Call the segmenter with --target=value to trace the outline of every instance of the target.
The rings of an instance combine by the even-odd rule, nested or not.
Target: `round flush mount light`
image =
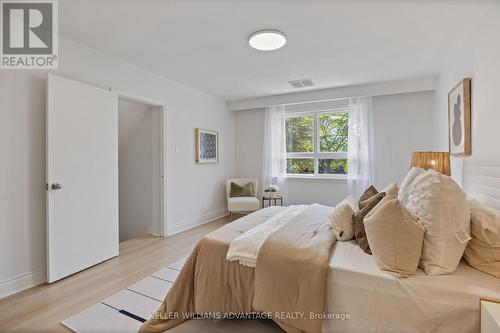
[[[282,47],[286,44],[286,35],[282,32],[277,30],[273,30],[267,29],[269,30],[261,30],[254,33],[250,36],[248,41],[251,47],[255,49],[265,51],[269,51],[276,50]]]

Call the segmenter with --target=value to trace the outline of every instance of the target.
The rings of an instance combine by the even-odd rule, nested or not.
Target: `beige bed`
[[[140,332],[161,332],[177,325],[195,313],[205,318],[215,319],[224,318],[224,314],[249,314],[254,313],[272,319],[288,332],[303,332],[320,333],[322,322],[318,317],[309,317],[309,313],[322,314],[324,307],[324,298],[329,258],[335,238],[329,224],[328,214],[332,208],[316,204],[308,206],[283,227],[270,235],[259,250],[255,269],[241,265],[236,261],[230,262],[225,259],[232,240],[286,208],[276,207],[266,208],[230,223],[204,237],[196,246],[154,318],[146,322],[141,328]]]
[[[328,248],[328,257],[325,263],[327,271],[324,289],[309,281],[299,289],[309,288],[311,295],[302,299],[308,301],[315,300],[314,292],[321,290],[325,314],[334,314],[334,319],[319,321],[319,325],[288,320],[274,320],[288,332],[435,332],[477,332],[479,324],[479,297],[500,298],[500,280],[479,271],[462,262],[454,274],[439,276],[427,276],[420,269],[414,277],[398,279],[380,270],[371,256],[364,253],[354,241],[337,243]],[[259,266],[259,259],[256,269],[245,267],[236,262],[227,262],[226,256],[231,240],[253,227],[263,222],[284,208],[270,207],[246,216],[211,233],[200,241],[157,314],[158,318],[147,322],[142,328],[141,332],[160,332],[181,323],[185,318],[165,318],[165,314],[174,311],[194,312],[207,314],[235,312],[268,311],[255,305],[255,297],[260,297],[261,301],[274,303],[274,311],[301,311],[313,308],[315,304],[304,304],[297,295],[290,295],[296,288],[294,284],[284,286],[282,274],[287,274],[287,267],[276,264],[270,275],[276,277],[274,284],[264,286],[255,279]],[[307,281],[309,272],[321,266],[306,266],[303,261],[295,265],[305,265],[302,271],[291,271],[302,276]],[[329,208],[323,205],[320,214],[327,218]],[[267,248],[259,257],[268,257],[271,249]],[[300,229],[300,225],[288,225],[283,229],[290,228]],[[289,276],[290,280],[301,280],[301,276]],[[300,232],[310,238],[305,228]],[[314,280],[321,281],[321,277],[312,275]]]

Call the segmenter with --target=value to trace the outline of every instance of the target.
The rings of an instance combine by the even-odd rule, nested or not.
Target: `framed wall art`
[[[218,132],[197,128],[195,130],[196,154],[196,162],[201,163],[218,163]]]
[[[449,151],[452,156],[462,156],[471,155],[471,79],[466,78],[456,85],[448,94],[449,134]]]

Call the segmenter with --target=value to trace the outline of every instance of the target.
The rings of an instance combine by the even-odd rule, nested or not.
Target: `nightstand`
[[[483,298],[480,301],[480,321],[481,333],[496,333],[500,332],[500,300],[487,299]]]
[[[263,196],[262,201],[262,207],[265,208],[266,206],[266,200],[268,203],[267,207],[274,206],[283,206],[283,199],[281,195],[277,195],[274,197],[269,197]],[[279,204],[278,202],[279,200]]]

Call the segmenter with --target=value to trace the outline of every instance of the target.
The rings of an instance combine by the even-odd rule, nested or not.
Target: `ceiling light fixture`
[[[276,30],[272,30],[266,29],[268,30],[261,30],[254,33],[250,36],[248,41],[251,47],[255,49],[265,51],[269,51],[276,50],[282,47],[286,44],[286,36],[283,32]]]

